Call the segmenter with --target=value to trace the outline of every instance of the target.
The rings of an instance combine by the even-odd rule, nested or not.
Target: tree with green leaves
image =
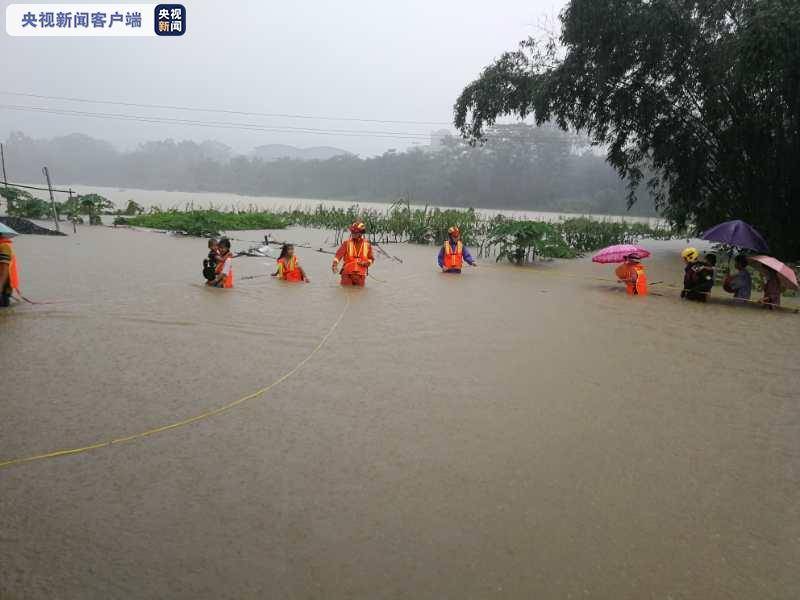
[[[49,203],[44,200],[35,197],[28,191],[10,186],[5,186],[0,189],[0,196],[7,200],[7,215],[35,219],[42,219],[51,215],[51,207]]]
[[[101,215],[106,212],[114,208],[113,203],[103,196],[94,193],[82,195],[77,197],[78,202],[82,212],[88,216],[90,225],[97,225],[101,224]]]
[[[562,128],[587,132],[594,143],[607,148],[607,160],[628,183],[630,207],[636,200],[635,192],[644,183],[662,214],[674,225],[702,230],[722,221],[738,217],[751,223],[766,236],[774,253],[789,258],[800,258],[800,75],[800,2],[793,0],[571,0],[560,15],[561,29],[559,38],[523,41],[517,51],[505,53],[464,89],[455,106],[455,124],[470,142],[482,142],[487,129],[501,116],[534,117],[537,123],[555,122]]]

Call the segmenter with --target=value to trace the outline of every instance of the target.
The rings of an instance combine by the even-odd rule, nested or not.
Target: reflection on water
[[[351,299],[341,326],[307,365],[268,394],[219,417],[118,447],[0,470],[0,598],[265,597],[273,597],[556,598],[792,598],[800,592],[799,432],[797,344],[800,316],[732,306],[720,299],[705,305],[681,302],[670,288],[644,299],[630,299],[613,283],[589,278],[613,273],[586,260],[546,263],[523,269],[485,263],[459,277],[441,275],[435,268],[435,247],[391,246],[404,263],[379,259],[366,290],[342,290],[329,270],[330,256],[297,249],[313,283],[289,286],[267,277],[240,280],[271,269],[268,259],[237,258],[235,290],[211,290],[200,285],[205,242],[145,232],[84,227],[68,238],[21,237],[18,242],[25,295],[58,304],[18,306],[0,317],[4,347],[0,458],[21,456],[128,434],[191,416],[247,394],[275,380],[305,358]],[[653,242],[648,278],[680,285],[679,244]],[[292,229],[277,235],[320,245],[327,233]],[[237,232],[234,238],[259,240],[263,232]]]

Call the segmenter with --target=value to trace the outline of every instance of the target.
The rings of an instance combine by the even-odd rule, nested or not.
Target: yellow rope
[[[289,371],[268,385],[236,400],[186,419],[129,435],[95,443],[80,447],[59,450],[30,456],[0,461],[0,469],[22,464],[52,458],[83,453],[117,444],[124,443],[148,437],[159,433],[178,428],[218,415],[250,400],[260,397],[298,372],[324,345],[339,325],[343,318],[351,301],[348,294],[344,307],[336,320],[312,351]]]

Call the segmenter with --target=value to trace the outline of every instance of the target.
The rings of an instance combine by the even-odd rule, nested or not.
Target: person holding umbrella
[[[18,233],[0,222],[0,307],[9,307],[12,294],[16,289],[19,294],[19,280],[16,256],[13,249],[12,239]]]
[[[633,253],[625,256],[625,262],[615,270],[618,280],[626,284],[626,291],[628,295],[637,296],[644,296],[648,295],[647,279],[645,269],[641,263],[637,254]]]
[[[780,306],[781,296],[783,289],[778,274],[775,270],[768,268],[765,269],[766,280],[764,286],[763,295],[761,302],[766,305],[766,307],[772,310],[774,306]]]
[[[648,292],[647,279],[644,266],[640,263],[641,259],[649,257],[651,252],[638,246],[629,244],[622,244],[607,247],[601,250],[591,258],[593,262],[602,264],[623,263],[615,270],[618,280],[625,283],[627,293],[632,296],[646,296]]]
[[[793,269],[775,258],[765,255],[756,255],[746,257],[749,265],[759,270],[765,276],[764,294],[760,302],[770,309],[780,306],[782,290],[790,288],[796,290],[800,289],[796,275]]]

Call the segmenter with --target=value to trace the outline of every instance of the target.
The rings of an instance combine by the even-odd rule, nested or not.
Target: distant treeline
[[[381,201],[407,198],[418,204],[474,207],[624,214],[627,210],[626,187],[602,157],[593,152],[584,138],[546,126],[540,127],[518,124],[495,127],[484,146],[472,147],[456,138],[445,138],[440,146],[403,152],[389,151],[378,157],[339,156],[325,160],[282,159],[270,161],[233,154],[230,148],[218,142],[158,141],[143,143],[134,151],[120,152],[111,143],[76,134],[40,141],[15,132],[7,141],[6,158],[9,181],[39,181],[42,165],[48,165],[56,182],[128,188],[232,193],[362,201]],[[636,215],[654,215],[652,201],[641,199],[630,212]]]

